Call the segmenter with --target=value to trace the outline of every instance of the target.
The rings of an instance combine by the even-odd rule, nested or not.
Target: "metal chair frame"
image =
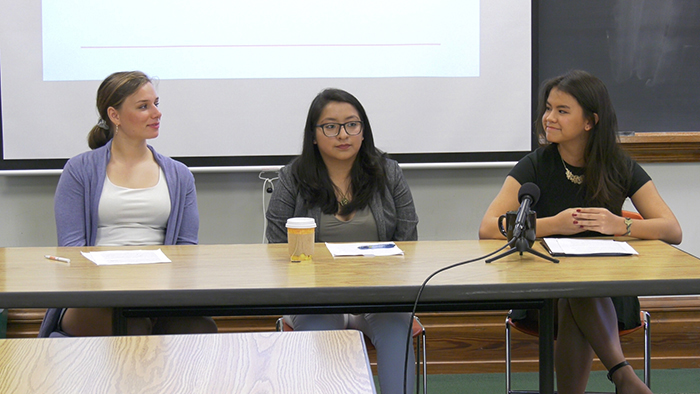
[[[644,332],[644,382],[650,389],[651,385],[650,377],[651,369],[651,353],[650,330],[651,321],[650,314],[646,311],[640,311],[641,323],[640,325],[631,329],[625,330],[620,332],[620,337],[630,334],[642,328]],[[519,390],[513,390],[511,376],[512,372],[511,363],[512,358],[511,347],[511,327],[529,335],[536,335],[538,334],[519,328],[510,318],[510,312],[505,321],[506,335],[506,394],[539,394],[539,391]],[[588,393],[595,394],[597,393]]]

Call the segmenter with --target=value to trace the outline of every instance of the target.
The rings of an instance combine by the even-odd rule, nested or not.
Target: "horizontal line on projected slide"
[[[150,46],[146,45],[141,46],[137,45],[131,46],[81,46],[80,49],[169,49],[192,48],[257,48],[280,47],[396,47],[419,46],[441,46],[441,43],[386,43],[384,44],[252,44],[230,45],[154,45]]]

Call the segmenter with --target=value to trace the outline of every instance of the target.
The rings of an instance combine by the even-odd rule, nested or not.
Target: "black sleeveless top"
[[[537,218],[551,217],[566,209],[576,207],[586,207],[584,186],[573,183],[566,178],[566,172],[556,145],[552,144],[538,149],[530,153],[519,161],[514,167],[509,174],[521,184],[532,182],[540,188],[540,197],[537,203],[531,208],[537,212]],[[640,324],[640,309],[638,297],[611,297],[618,316],[618,324],[621,330],[635,327]],[[651,180],[649,176],[639,164],[631,160],[632,178],[625,196],[630,197],[635,193],[645,184]],[[512,318],[517,319],[527,318],[524,310],[513,311]],[[574,175],[582,175],[585,169],[566,165]],[[604,236],[600,233],[587,231],[574,236]],[[620,215],[622,208],[622,206],[616,208],[614,213]]]

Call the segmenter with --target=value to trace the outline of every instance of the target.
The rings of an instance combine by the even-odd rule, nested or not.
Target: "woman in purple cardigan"
[[[88,135],[88,144],[92,150],[71,158],[67,163],[58,182],[55,198],[55,214],[59,246],[107,246],[196,244],[198,240],[199,217],[193,176],[186,166],[156,152],[146,141],[158,137],[161,114],[158,108],[159,99],[149,77],[141,72],[116,72],[105,79],[98,89],[97,103],[100,119]],[[66,309],[49,309],[40,330],[40,337],[55,335],[84,336],[104,336],[112,333],[112,310],[108,308],[70,308]],[[209,317],[161,317],[128,319],[127,331],[129,335],[217,332],[216,324]]]

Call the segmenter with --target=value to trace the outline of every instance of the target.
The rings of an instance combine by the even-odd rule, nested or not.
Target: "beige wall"
[[[499,189],[507,173],[508,168],[470,168],[472,169],[426,170],[406,169],[405,174],[413,193],[420,220],[419,238],[429,240],[462,239],[476,239],[478,226],[484,211]],[[253,243],[262,242],[263,221],[262,204],[262,182],[256,173],[195,173],[201,219],[200,242],[208,244],[221,243]],[[27,175],[23,176],[0,176],[0,246],[29,246],[56,245],[56,240],[53,213],[53,195],[58,178],[54,175]],[[700,164],[695,163],[645,164],[644,168],[649,172],[665,200],[678,216],[684,231],[684,239],[681,248],[700,257],[700,211],[696,203],[700,196]]]

